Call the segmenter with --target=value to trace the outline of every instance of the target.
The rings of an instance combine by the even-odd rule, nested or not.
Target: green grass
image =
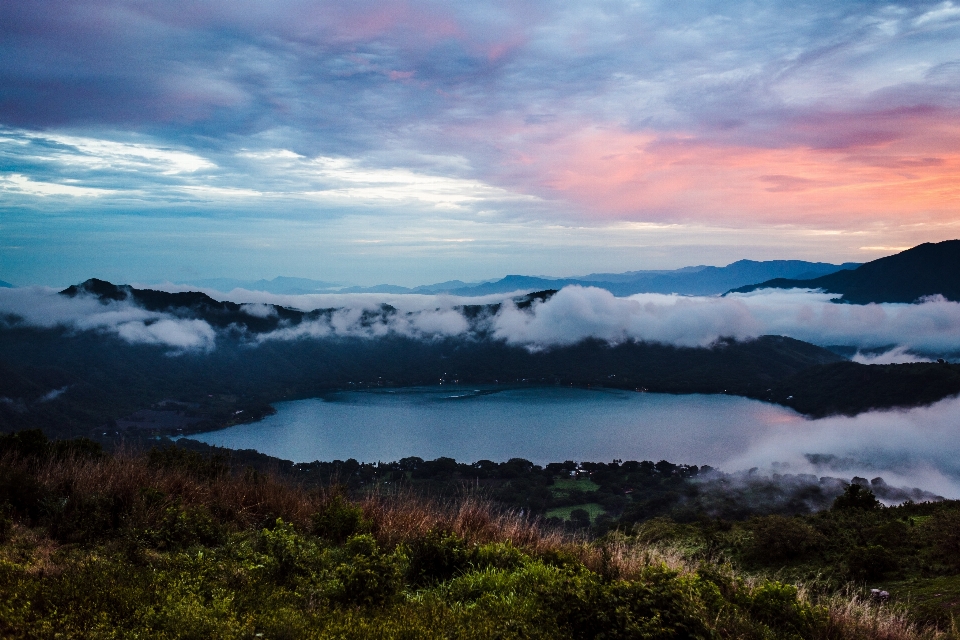
[[[597,491],[600,487],[589,479],[584,479],[578,480],[565,478],[555,480],[553,484],[550,488],[555,495],[560,494],[564,494],[572,490],[577,490],[587,492]]]
[[[952,619],[960,620],[960,575],[929,578],[914,578],[902,581],[879,584],[874,587],[888,590],[894,602],[908,606],[915,618],[926,621],[949,626]]]
[[[552,509],[546,512],[546,518],[559,517],[565,520],[569,520],[571,512],[576,509],[583,509],[587,511],[590,517],[592,523],[597,517],[605,512],[604,508],[600,505],[596,503],[586,503],[565,507],[560,507]]]

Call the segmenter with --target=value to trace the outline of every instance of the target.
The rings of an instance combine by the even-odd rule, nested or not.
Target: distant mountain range
[[[262,291],[277,294],[304,294],[331,291],[339,288],[338,283],[302,278],[280,276],[270,280],[263,279],[254,281],[249,281],[230,278],[216,278],[187,281],[180,283],[186,285],[226,292],[239,288],[254,291]]]
[[[618,297],[642,293],[652,293],[692,295],[717,295],[742,284],[731,285],[731,283],[751,283],[770,278],[811,278],[858,267],[860,263],[833,264],[792,260],[758,261],[741,260],[724,267],[704,266],[688,267],[672,271],[637,271],[618,274],[591,274],[586,276],[561,279],[511,275],[497,281],[447,291],[453,295],[470,296],[548,289],[557,289],[570,285],[592,286],[606,289]]]
[[[278,277],[271,280],[246,281],[226,278],[197,280],[181,283],[191,286],[227,291],[237,288],[280,294],[338,293],[436,294],[442,293],[461,296],[474,296],[518,292],[522,293],[548,289],[558,289],[570,285],[591,286],[606,289],[619,297],[640,293],[655,293],[691,295],[719,295],[734,288],[775,278],[803,279],[816,278],[842,270],[857,268],[861,263],[834,264],[793,260],[756,261],[741,260],[724,267],[699,265],[673,270],[651,270],[620,273],[600,273],[564,278],[539,276],[509,275],[499,280],[469,283],[457,280],[413,287],[385,284],[368,287],[351,286],[347,287],[330,282],[303,278]]]
[[[14,285],[4,281],[0,280],[0,288],[14,288]]]
[[[950,301],[960,301],[960,240],[951,240],[938,243],[924,243],[903,252],[866,263],[853,270],[844,270],[813,278],[789,278],[781,277],[746,286],[735,288],[731,292],[743,293],[766,288],[790,289],[795,288],[819,289],[831,293],[842,294],[838,301],[856,304],[881,303],[913,303],[922,298],[939,294]]]

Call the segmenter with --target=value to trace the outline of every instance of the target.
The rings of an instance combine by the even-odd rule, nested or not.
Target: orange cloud
[[[960,121],[955,114],[920,113],[892,114],[879,125],[852,132],[823,130],[822,139],[841,139],[841,144],[780,143],[776,148],[692,136],[592,127],[552,140],[540,139],[513,157],[518,186],[547,197],[560,198],[597,217],[655,220],[705,220],[717,223],[805,223],[848,228],[855,222],[941,222],[960,218]],[[809,131],[789,131],[764,137],[786,139],[808,137]]]

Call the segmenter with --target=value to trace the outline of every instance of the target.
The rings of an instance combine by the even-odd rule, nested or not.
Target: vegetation
[[[782,580],[818,584],[820,589],[837,591],[849,583],[885,590],[891,594],[891,603],[907,606],[913,619],[950,629],[960,610],[960,502],[950,501],[919,503],[908,502],[896,507],[882,507],[870,490],[859,484],[850,484],[829,509],[811,515],[788,517],[780,515],[757,516],[738,522],[715,520],[681,523],[665,518],[651,520],[629,529],[638,541],[673,545],[712,557],[723,557],[753,574],[775,574]]]
[[[741,572],[702,541],[708,533],[721,542],[741,529],[755,536],[733,548],[761,568],[818,552],[820,530],[787,527],[789,541],[762,558],[751,556],[783,523],[759,525],[752,521],[729,527],[656,520],[591,541],[539,528],[533,520],[498,511],[468,495],[456,501],[427,500],[414,494],[367,492],[353,498],[338,486],[308,488],[281,475],[232,468],[222,457],[200,455],[180,448],[106,454],[89,442],[53,443],[22,432],[0,439],[0,504],[4,513],[0,557],[0,633],[3,637],[280,638],[899,638],[946,637],[945,633],[913,625],[899,605],[874,606],[851,594],[796,586],[788,578],[768,579]],[[918,505],[916,529],[930,532],[930,560],[948,566],[951,539],[935,507]],[[872,519],[888,510],[867,507],[859,493],[823,517]],[[871,545],[888,544],[887,538],[870,533]]]
[[[395,462],[371,464],[354,460],[298,463],[281,460],[250,450],[232,451],[181,438],[176,445],[238,469],[253,468],[262,472],[282,474],[308,486],[327,486],[334,483],[358,495],[368,491],[404,491],[434,499],[454,499],[469,491],[507,510],[537,516],[549,525],[583,533],[588,527],[593,536],[658,517],[669,517],[679,522],[693,522],[707,518],[738,520],[755,515],[800,515],[828,509],[850,482],[842,478],[796,474],[721,473],[706,466],[675,464],[665,461],[561,462],[541,466],[517,457],[502,463],[485,460],[464,464],[450,458],[427,460],[412,456]],[[942,498],[920,490],[891,487],[881,479],[852,479],[869,485],[874,493],[887,501],[928,501]],[[811,456],[813,462],[828,466],[832,461],[823,456]],[[575,510],[587,512],[573,518]]]
[[[835,414],[854,415],[868,408],[928,404],[960,392],[960,365],[945,362],[879,365],[862,365],[852,362],[840,362],[827,365],[814,365],[775,384],[767,391],[754,397],[785,405],[812,417],[820,417]]]

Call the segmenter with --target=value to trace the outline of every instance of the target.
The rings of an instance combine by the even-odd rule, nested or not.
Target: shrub
[[[433,528],[427,534],[408,543],[408,559],[407,578],[410,583],[416,586],[424,586],[449,579],[468,568],[471,555],[462,538],[447,530]]]
[[[0,545],[8,540],[13,524],[13,520],[11,516],[12,507],[7,503],[0,502]]]
[[[128,511],[128,506],[120,496],[101,493],[87,494],[72,492],[62,497],[48,496],[43,504],[44,520],[48,522],[51,537],[62,542],[87,543],[115,536],[123,524],[124,517]]]
[[[520,566],[530,558],[517,548],[509,541],[479,545],[473,549],[470,558],[470,562],[473,567],[479,569],[493,568],[507,570],[511,570]]]
[[[272,528],[264,528],[258,534],[255,546],[257,550],[265,556],[264,571],[277,582],[290,583],[296,578],[311,573],[312,566],[318,564],[318,549],[315,544],[298,533],[293,525],[278,518]]]
[[[38,429],[32,429],[0,435],[0,456],[7,454],[14,454],[23,458],[42,458],[47,456],[49,445],[49,441],[42,431]]]
[[[201,507],[195,507],[185,508],[179,505],[172,505],[165,509],[158,525],[145,531],[143,536],[147,544],[159,549],[175,549],[197,544],[208,546],[214,546],[223,542],[225,537],[225,530],[223,526],[213,520],[208,511]]]
[[[923,524],[923,537],[928,541],[934,558],[944,565],[954,570],[960,568],[960,511],[950,511],[936,514]]]
[[[826,609],[814,607],[799,601],[797,587],[775,581],[761,583],[749,595],[748,609],[757,619],[772,628],[792,632],[803,638],[813,637],[815,630],[826,624]]]
[[[0,465],[0,504],[7,504],[12,516],[16,515],[27,518],[30,522],[35,522],[41,517],[41,504],[46,497],[46,493],[34,474],[29,472],[22,466]]]
[[[78,438],[67,440],[58,440],[50,441],[40,429],[32,429],[0,435],[0,456],[12,454],[21,458],[40,459],[72,457],[87,458],[98,458],[104,454],[101,445],[87,438]]]
[[[589,527],[590,523],[590,514],[584,509],[578,508],[572,510],[570,513],[570,521],[573,526],[580,527]]]
[[[820,544],[822,537],[813,527],[799,519],[774,515],[752,519],[745,527],[753,534],[747,548],[747,557],[754,562],[763,563],[795,560]]]
[[[648,567],[634,580],[603,581],[598,575],[588,572],[569,572],[557,583],[543,589],[540,594],[546,611],[553,612],[562,627],[574,638],[708,638],[711,634],[701,617],[699,608],[693,598],[694,590],[690,579],[664,567]]]
[[[856,546],[848,552],[846,560],[848,571],[853,578],[861,580],[874,580],[883,578],[885,574],[897,567],[896,559],[892,552],[880,545]]]
[[[338,564],[334,571],[334,586],[329,594],[333,600],[352,605],[377,606],[387,604],[396,598],[402,586],[402,554],[384,554],[379,548],[375,539],[369,534],[351,536],[344,545],[345,562]]]
[[[313,534],[338,544],[344,543],[350,536],[370,531],[371,523],[363,517],[363,513],[361,508],[349,502],[339,495],[334,495],[317,513],[312,516]]]

